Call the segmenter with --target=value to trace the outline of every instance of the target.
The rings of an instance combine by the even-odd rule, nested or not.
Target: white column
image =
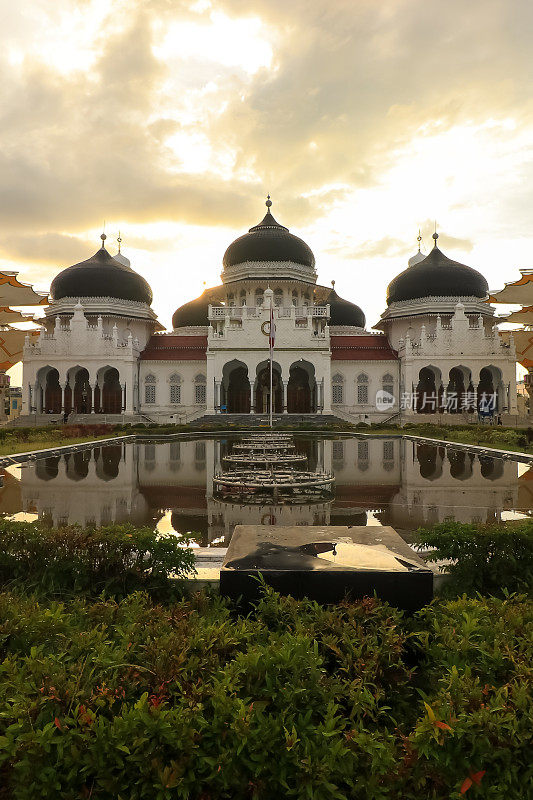
[[[134,414],[134,399],[133,384],[133,380],[125,382],[125,391],[126,395],[125,400],[125,414]]]
[[[208,353],[207,356],[207,362],[206,367],[207,371],[206,396],[206,414],[215,414],[215,385],[214,362],[213,355]]]
[[[121,386],[121,413],[125,413],[126,401],[126,386],[127,386],[126,382],[120,384]]]
[[[215,412],[220,414],[221,396],[221,384],[220,380],[215,379],[214,390],[214,400]]]
[[[36,381],[32,386],[32,401],[30,411],[31,414],[33,412],[38,413],[37,402],[38,404],[38,392],[40,387],[39,382]]]
[[[254,379],[250,380],[250,412],[251,414],[255,413],[254,402],[254,385],[255,381],[253,380]]]
[[[282,381],[283,387],[283,414],[287,414],[288,413],[287,402],[287,397],[288,383],[287,379]]]
[[[65,411],[65,394],[66,388],[69,386],[68,381],[65,382],[65,383],[61,385],[61,413],[63,414]],[[73,396],[73,391],[72,394]]]

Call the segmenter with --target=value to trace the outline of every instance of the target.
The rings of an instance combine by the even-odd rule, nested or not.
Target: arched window
[[[368,404],[368,376],[364,373],[360,373],[357,378],[357,400],[358,404]]]
[[[241,306],[245,306],[246,304],[246,292],[243,288],[240,293],[240,304]]]
[[[391,395],[395,394],[394,393],[394,377],[388,373],[383,376],[382,381],[382,386],[383,390]]]
[[[152,374],[150,374],[145,377],[145,404],[155,404],[156,400],[156,377]]]
[[[203,374],[199,374],[194,378],[195,388],[195,404],[202,404],[202,405],[206,403],[206,378]]]
[[[344,379],[341,374],[337,373],[332,378],[332,404],[342,404],[344,401]]]
[[[169,380],[170,386],[170,403],[179,405],[181,402],[181,377],[175,373],[170,376]]]
[[[274,292],[274,304],[277,308],[278,307],[282,306],[283,296],[283,291],[281,288],[277,288]]]
[[[264,293],[262,289],[258,288],[255,291],[255,305],[257,306],[261,306],[263,305],[264,297]]]
[[[296,307],[298,304],[298,294],[297,290],[293,290],[292,293],[292,305]]]
[[[229,293],[227,297],[228,306],[230,307],[234,307],[235,305],[234,297],[233,293]]]

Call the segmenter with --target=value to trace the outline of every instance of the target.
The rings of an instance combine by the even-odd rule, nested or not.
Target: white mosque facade
[[[120,251],[113,258],[106,249],[103,235],[101,249],[87,260],[61,271],[53,281],[39,339],[25,342],[23,361],[23,409],[36,422],[55,416],[79,421],[102,420],[185,422],[210,414],[266,414],[270,404],[269,337],[271,306],[275,325],[273,369],[273,409],[276,417],[287,414],[331,414],[351,422],[415,418],[421,414],[447,414],[451,422],[475,417],[485,397],[493,397],[494,412],[505,418],[517,415],[515,353],[512,338],[504,344],[498,335],[486,281],[480,273],[447,257],[436,245],[427,257],[419,251],[387,288],[387,306],[378,323],[369,331],[362,309],[337,295],[334,288],[318,284],[314,256],[308,245],[273,218],[268,199],[265,218],[229,246],[224,256],[221,283],[175,311],[172,331],[163,331],[153,310],[151,289]]]

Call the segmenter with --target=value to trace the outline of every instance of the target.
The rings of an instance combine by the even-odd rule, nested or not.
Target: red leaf
[[[473,774],[471,773],[470,778],[471,776],[472,781],[478,785],[480,785],[482,779],[486,772],[486,771],[483,770]]]
[[[62,729],[61,723],[57,717],[55,717],[54,722],[55,726],[60,730]]]
[[[443,730],[447,730],[450,731],[452,730],[450,726],[447,724],[441,721],[436,721],[434,724],[439,728]]]
[[[465,794],[472,785],[472,781],[468,776],[464,781],[461,787],[460,792],[461,794]]]

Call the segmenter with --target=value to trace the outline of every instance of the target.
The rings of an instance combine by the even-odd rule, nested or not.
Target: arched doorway
[[[87,369],[81,368],[75,373],[74,386],[72,392],[72,407],[75,413],[84,414],[91,412],[92,404],[92,391],[89,382],[89,375]]]
[[[294,364],[290,367],[288,387],[287,388],[287,409],[288,413],[298,413],[303,414],[312,413],[315,407],[316,383],[314,379],[314,368],[306,362]]]
[[[220,403],[221,411],[225,411],[228,413],[249,413],[251,400],[250,395],[250,382],[248,376],[248,367],[241,361],[234,359],[224,365],[222,372],[222,379],[220,387]]]
[[[227,409],[228,413],[240,413],[245,414],[250,413],[250,383],[248,377],[248,369],[244,366],[238,366],[230,372],[228,381],[227,398]]]
[[[106,414],[118,414],[122,413],[122,388],[120,382],[118,370],[115,368],[107,368],[98,382],[98,386],[95,390],[95,399],[94,406],[95,412],[100,412]]]
[[[260,414],[269,413],[270,407],[270,367],[266,361],[257,366],[257,373],[255,393],[255,411]],[[281,369],[278,364],[273,364],[272,380],[273,398],[273,413],[283,413],[283,397],[281,375]]]
[[[465,382],[465,377],[462,369],[458,367],[453,367],[449,373],[449,380],[447,390],[447,409],[448,413],[455,414],[465,410],[464,405],[465,394],[467,389]]]
[[[416,391],[416,407],[417,413],[428,414],[434,414],[441,409],[442,399],[442,385],[440,379],[440,374],[435,367],[428,366],[421,369],[419,373],[419,380]]]
[[[46,375],[46,379],[44,395],[44,406],[43,411],[46,413],[52,413],[56,414],[61,413],[62,399],[62,390],[59,381],[59,374],[57,369],[51,368]]]
[[[477,393],[478,407],[478,411],[485,416],[491,416],[495,413],[499,412],[504,404],[503,384],[501,378],[501,371],[497,368],[492,366],[488,366],[481,369]]]

